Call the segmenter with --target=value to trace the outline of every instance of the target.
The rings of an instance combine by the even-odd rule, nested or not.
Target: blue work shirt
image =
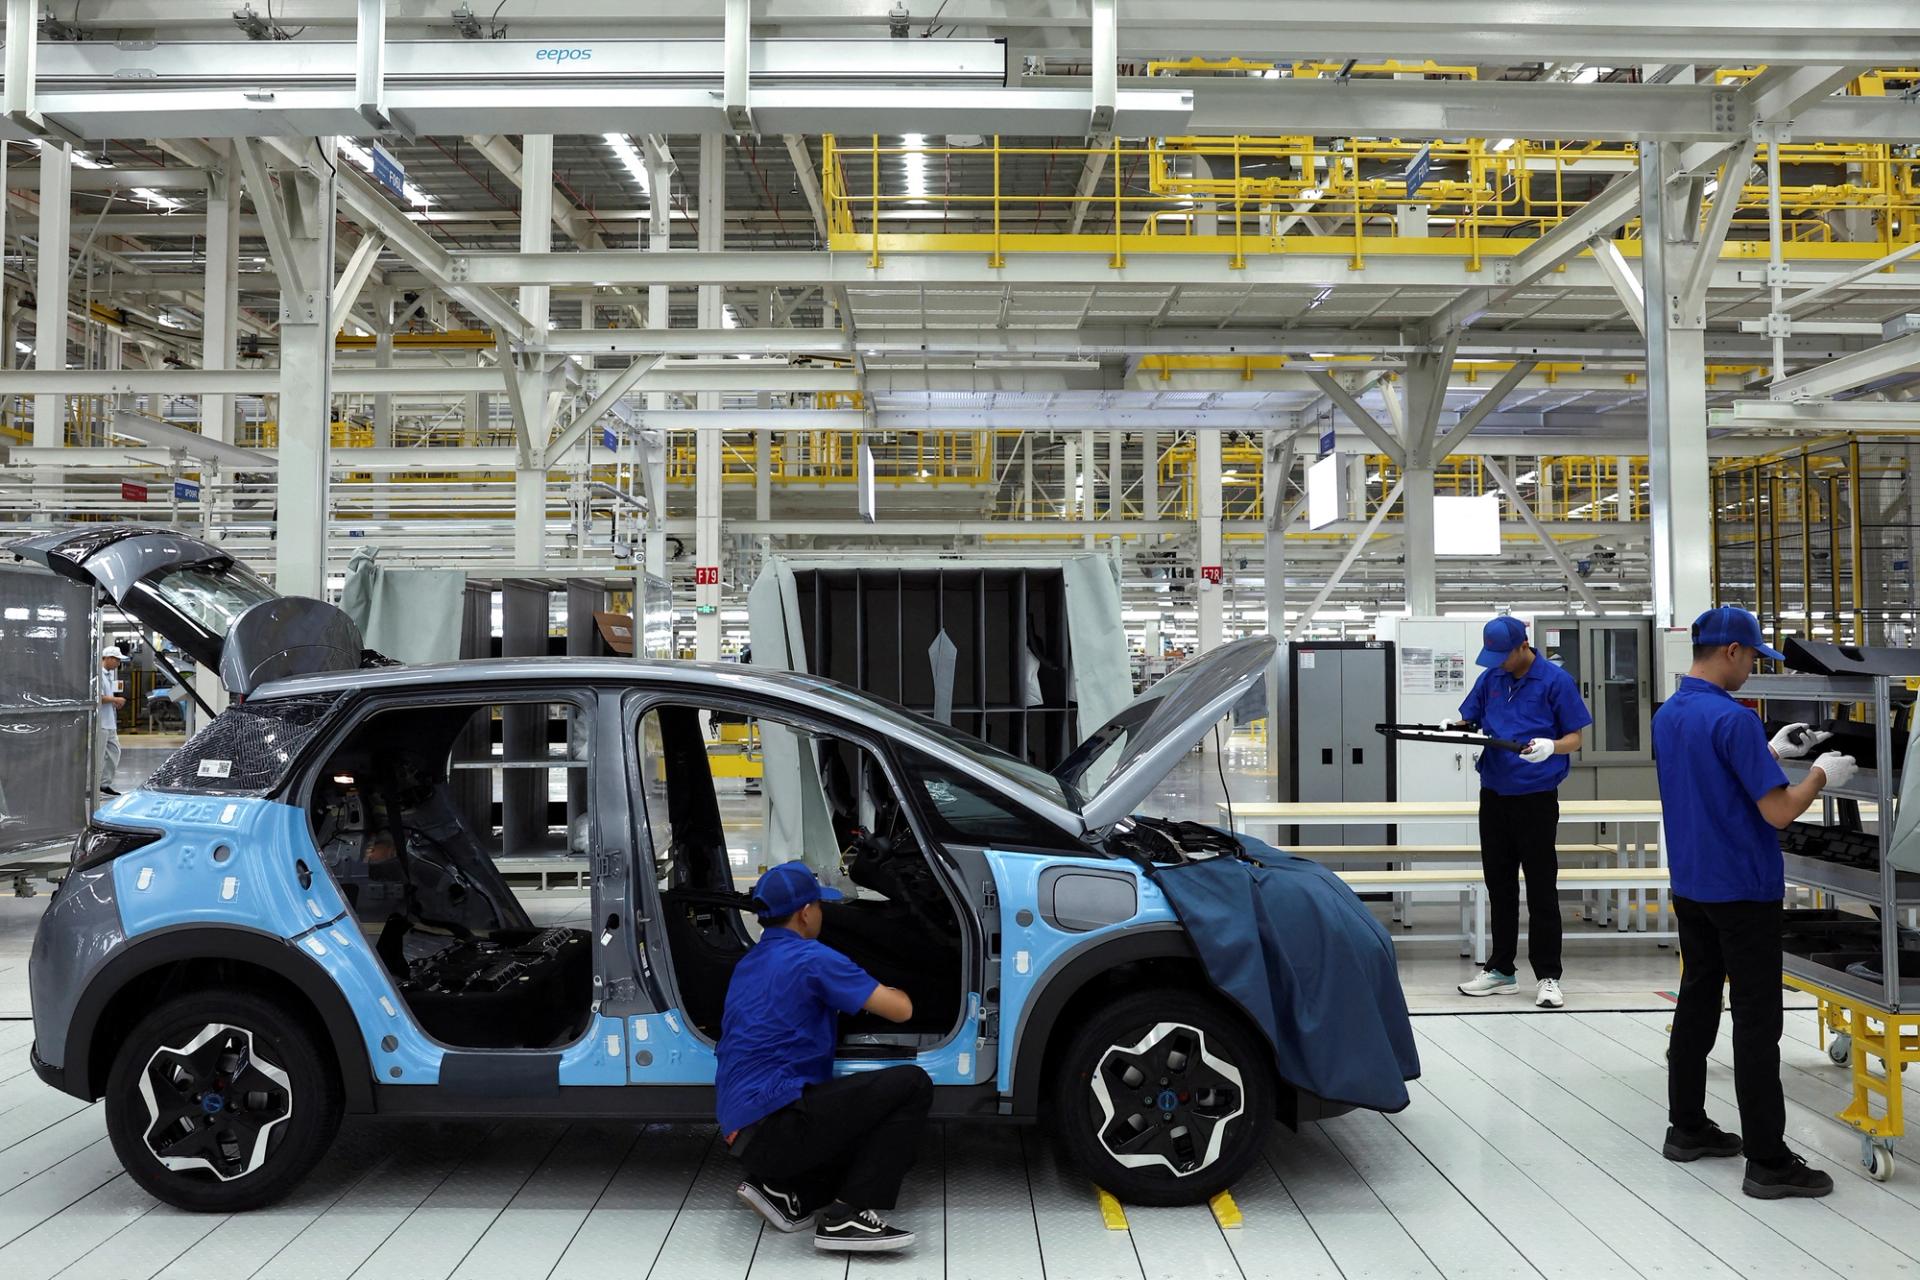
[[[726,1135],[760,1120],[799,1099],[805,1086],[830,1079],[837,1036],[837,1015],[859,1011],[880,984],[844,954],[783,927],[768,927],[736,967],[728,989],[717,1052],[716,1107],[720,1131]]]
[[[1761,718],[1714,683],[1688,675],[1652,718],[1653,740],[1673,893],[1702,902],[1752,901],[1779,902],[1784,895],[1784,865],[1777,832],[1758,810],[1758,799],[1789,781],[1771,751]]]
[[[1562,669],[1538,653],[1524,676],[1516,677],[1500,668],[1485,669],[1459,708],[1460,718],[1478,724],[1488,736],[1524,743],[1539,736],[1557,740],[1594,722],[1572,678]],[[1570,756],[1556,753],[1540,763],[1527,763],[1519,754],[1499,748],[1484,749],[1477,766],[1483,787],[1503,796],[1525,795],[1556,790],[1570,772]]]

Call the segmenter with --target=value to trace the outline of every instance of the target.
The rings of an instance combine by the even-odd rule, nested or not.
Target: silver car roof
[[[988,756],[959,751],[938,730],[914,714],[872,698],[857,689],[811,674],[737,664],[683,660],[548,656],[531,656],[368,668],[295,677],[265,683],[248,697],[250,703],[322,693],[431,690],[438,686],[527,682],[605,683],[680,687],[712,693],[776,699],[826,716],[857,719],[863,727],[926,752],[1010,797],[1079,840],[1089,830],[1079,811],[1052,798]],[[1045,773],[1023,762],[1007,761],[1021,771]]]

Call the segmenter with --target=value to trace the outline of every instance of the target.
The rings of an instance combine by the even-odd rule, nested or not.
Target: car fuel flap
[[[1077,804],[1088,832],[1099,832],[1130,816],[1169,772],[1267,672],[1279,648],[1276,638],[1264,635],[1245,638],[1189,660],[1149,687],[1113,718],[1085,738],[1053,772]]]

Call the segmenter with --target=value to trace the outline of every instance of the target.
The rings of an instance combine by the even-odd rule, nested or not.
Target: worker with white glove
[[[1794,722],[1783,727],[1775,733],[1769,742],[1769,749],[1776,759],[1782,760],[1803,758],[1810,750],[1833,737],[1832,733],[1814,729],[1806,722]]]
[[[1856,772],[1855,760],[1837,751],[1822,754],[1799,782],[1790,783],[1778,760],[1804,754],[1825,737],[1792,724],[1769,740],[1759,716],[1733,698],[1762,656],[1777,660],[1783,655],[1766,643],[1755,615],[1729,606],[1706,611],[1694,623],[1692,669],[1653,717],[1653,740],[1683,970],[1669,1044],[1669,1124],[1662,1152],[1672,1161],[1746,1155],[1744,1192],[1760,1199],[1825,1196],[1834,1186],[1828,1173],[1812,1169],[1784,1143],[1785,1108],[1779,1080],[1779,1040],[1782,1029],[1781,963],[1784,862],[1776,833],[1806,811],[1825,788],[1844,785]],[[1717,1039],[1723,984],[1730,989],[1735,1085],[1742,1133],[1721,1131],[1704,1112],[1708,1056]]]
[[[1478,664],[1485,669],[1459,708],[1460,721],[1476,723],[1487,736],[1525,745],[1518,751],[1490,747],[1482,752],[1476,766],[1480,774],[1479,831],[1491,927],[1491,948],[1482,971],[1457,988],[1464,995],[1485,996],[1516,992],[1520,879],[1524,869],[1529,913],[1529,959],[1536,979],[1535,1004],[1543,1008],[1563,1008],[1561,943],[1562,925],[1557,889],[1558,787],[1571,770],[1568,756],[1580,749],[1591,715],[1569,674],[1531,649],[1523,621],[1503,615],[1486,624]]]

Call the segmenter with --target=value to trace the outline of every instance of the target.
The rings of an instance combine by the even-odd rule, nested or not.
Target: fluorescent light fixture
[[[1506,137],[1498,140],[1491,146],[1490,150],[1495,153],[1504,153],[1513,147],[1516,143],[1516,139],[1511,137]]]
[[[902,145],[908,149],[903,156],[905,164],[907,191],[911,203],[929,203],[925,198],[928,194],[927,166],[928,158],[923,149],[926,144],[926,135],[918,133],[902,135]]]
[[[374,159],[371,149],[350,138],[342,137],[337,140],[338,150],[366,172],[372,174],[374,170]],[[436,201],[428,194],[416,184],[410,181],[404,181],[402,197],[408,204],[425,209]]]
[[[70,161],[73,166],[88,169],[101,169],[113,167],[110,161],[96,159],[77,149],[70,151]]]
[[[728,304],[723,306],[721,319],[723,329],[733,329],[738,327],[738,318],[732,306]]]
[[[1500,556],[1500,498],[1497,493],[1471,497],[1434,497],[1434,552],[1438,556],[1494,558]]]
[[[1614,68],[1601,66],[1587,66],[1578,71],[1573,78],[1573,83],[1593,83],[1605,75],[1611,74]]]
[[[1299,200],[1303,202],[1317,201],[1325,195],[1323,188],[1316,186],[1312,186],[1303,190],[1299,195]]]
[[[146,187],[139,187],[132,190],[133,195],[142,199],[151,207],[156,205],[168,213],[185,207],[183,202],[167,196],[152,188]]]
[[[1316,530],[1327,526],[1340,519],[1345,508],[1345,467],[1339,453],[1330,453],[1310,466],[1307,471],[1308,513],[1309,528]]]
[[[610,147],[643,194],[651,196],[649,174],[643,157],[625,133],[606,133],[602,135],[604,142]]]

